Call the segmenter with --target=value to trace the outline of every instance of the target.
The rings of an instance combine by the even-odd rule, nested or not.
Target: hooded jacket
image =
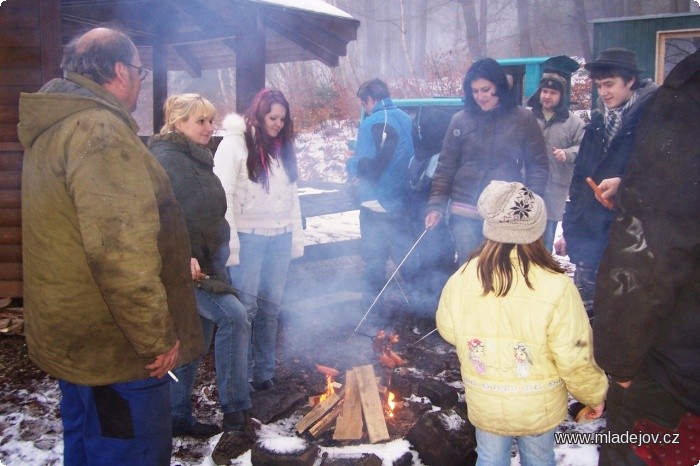
[[[604,399],[608,384],[604,373],[594,362],[590,325],[578,292],[571,279],[563,274],[551,272],[538,267],[530,267],[529,278],[535,290],[529,288],[520,274],[514,272],[514,283],[506,296],[496,297],[491,293],[485,296],[477,271],[478,259],[473,259],[460,268],[448,281],[442,293],[436,316],[436,325],[441,336],[456,347],[465,388],[469,420],[480,429],[500,435],[536,435],[553,429],[565,419],[567,408],[567,390],[579,401],[589,406],[598,406]],[[511,261],[517,263],[517,253],[513,251]]]
[[[220,179],[226,194],[227,207],[226,217],[231,229],[229,245],[229,255],[226,265],[236,265],[240,263],[240,244],[237,231],[252,229],[268,229],[289,228],[292,234],[292,258],[302,257],[304,250],[304,235],[302,227],[300,206],[296,182],[290,182],[282,164],[271,167],[271,177],[283,177],[278,183],[279,192],[268,193],[262,184],[250,180],[246,163],[248,154],[245,138],[246,125],[243,117],[234,113],[224,118],[223,123],[225,134],[217,149],[215,156],[214,172]]]
[[[225,265],[229,252],[230,227],[225,219],[226,205],[225,192],[218,177],[213,173],[213,155],[207,147],[197,144],[182,134],[174,132],[163,134],[155,134],[149,144],[149,148],[168,175],[175,195],[182,207],[191,245],[191,256],[197,260],[203,273],[209,277],[198,282],[198,286],[210,292],[233,292]]]
[[[375,104],[370,115],[365,118],[360,125],[354,155],[346,162],[349,177],[359,179],[358,199],[360,203],[376,199],[385,211],[392,214],[402,212],[405,206],[408,187],[408,165],[414,154],[412,134],[412,120],[406,113],[396,107],[391,98],[385,98]]]
[[[137,126],[129,111],[111,93],[87,78],[68,72],[65,79],[53,79],[37,93],[20,95],[18,134],[25,149],[22,178],[24,297],[26,335],[30,359],[51,375],[76,384],[101,385],[147,378],[150,374],[144,367],[180,340],[180,363],[191,362],[203,352],[203,337],[195,302],[190,270],[189,241],[181,209],[174,195],[166,173],[136,135]]]
[[[594,307],[595,355],[601,366],[616,380],[632,380],[638,375],[646,373],[659,384],[690,412],[700,416],[700,218],[698,211],[700,200],[700,52],[695,52],[674,68],[654,97],[640,123],[633,156],[618,193],[617,212],[610,230],[610,238],[598,271]]]
[[[584,121],[566,107],[563,96],[551,119],[546,121],[543,114],[541,104],[539,100],[540,89],[528,101],[543,133],[546,145],[549,164],[549,176],[543,197],[547,210],[547,218],[551,221],[561,221],[565,206],[573,173],[575,161],[579,151],[579,147],[584,135]],[[553,154],[553,148],[562,148],[567,156],[564,162],[558,161]]]
[[[614,216],[614,211],[603,206],[597,199],[585,180],[589,176],[598,184],[604,179],[622,177],[632,154],[632,148],[640,117],[657,88],[653,82],[646,80],[641,82],[637,98],[623,118],[620,128],[607,146],[605,140],[604,106],[600,100],[598,111],[593,113],[591,121],[585,128],[585,132],[576,161],[569,193],[569,201],[566,205],[562,224],[568,254],[572,262],[578,265],[583,264],[590,269],[597,269],[599,262],[608,240],[608,232]]]
[[[548,163],[545,145],[542,133],[532,112],[519,106],[506,108],[500,107],[486,113],[479,109],[472,111],[466,109],[458,112],[453,116],[444,138],[438,165],[433,179],[428,205],[428,211],[436,211],[444,214],[449,200],[476,207],[477,200],[482,191],[492,180],[513,181],[522,182],[537,194],[543,195],[548,176]]]

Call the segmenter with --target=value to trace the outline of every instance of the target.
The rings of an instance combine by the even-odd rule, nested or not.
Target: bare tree
[[[692,0],[672,0],[670,7],[671,12],[675,13],[688,12],[690,11],[690,5]]]
[[[588,27],[588,23],[584,0],[573,0],[573,19],[579,39],[579,45],[584,59],[587,63],[592,60],[592,54],[591,45]]]
[[[413,62],[417,76],[424,77],[425,73],[425,64],[427,48],[428,7],[428,0],[419,0],[415,2],[417,10],[415,11],[414,22],[415,26],[413,30]]]
[[[405,0],[400,0],[400,35],[403,48],[404,55],[410,76],[415,76],[415,70],[414,70],[410,52],[408,46],[406,27],[406,13]]]
[[[530,31],[530,7],[529,0],[517,0],[517,11],[519,34],[519,41],[520,55],[525,57],[532,56],[533,52]]]
[[[468,49],[472,59],[475,60],[483,57],[483,52],[480,46],[479,33],[479,25],[476,18],[475,5],[475,0],[458,0],[462,7],[462,8],[466,31],[466,37]]]

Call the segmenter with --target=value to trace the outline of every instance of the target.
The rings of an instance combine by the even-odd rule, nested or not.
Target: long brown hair
[[[293,145],[295,136],[294,127],[289,104],[281,91],[276,90],[262,89],[255,97],[245,114],[246,129],[245,136],[246,145],[248,150],[247,167],[250,180],[264,185],[269,191],[269,166],[272,158],[279,156],[290,182],[294,182],[298,179],[297,162]],[[277,137],[271,139],[265,129],[264,123],[266,115],[271,112],[271,108],[274,103],[282,105],[286,111],[285,124]]]
[[[517,244],[496,242],[487,239],[477,251],[468,260],[478,259],[477,270],[477,275],[482,284],[485,296],[492,291],[499,297],[507,295],[513,283],[514,272],[519,272],[524,278],[528,288],[534,289],[529,278],[529,273],[531,266],[537,266],[556,273],[564,273],[563,269],[546,249],[541,239],[529,244]],[[511,260],[511,251],[515,248],[517,252],[518,264],[514,264]]]

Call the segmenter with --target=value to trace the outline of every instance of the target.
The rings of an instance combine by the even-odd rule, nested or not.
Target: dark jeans
[[[583,263],[578,263],[574,273],[574,283],[579,291],[584,307],[589,318],[592,321],[594,317],[593,312],[593,304],[595,293],[595,283],[597,271],[597,268],[592,268],[587,266]]]
[[[675,428],[687,411],[662,387],[644,372],[635,378],[629,388],[625,389],[611,379],[607,394],[606,405],[607,410],[606,419],[607,424],[606,431],[619,435],[629,432],[639,432],[633,428],[635,421],[642,419],[648,419],[670,429]],[[621,443],[603,443],[600,450],[599,461],[599,466],[645,466],[645,462],[638,456],[634,452],[629,444]]]
[[[402,215],[376,212],[361,207],[360,211],[361,255],[365,265],[363,293],[363,305],[370,305],[385,285],[388,278],[387,271],[387,261],[391,258],[398,267],[412,246],[410,227],[407,218]],[[417,264],[417,256],[412,255],[406,261],[401,269],[402,276],[415,276]]]
[[[464,264],[469,258],[472,252],[484,242],[483,229],[483,220],[469,218],[456,215],[450,216],[450,229],[455,243],[459,265]]]
[[[172,448],[172,434],[170,416],[169,379],[166,375],[163,379],[150,378],[96,387],[75,384],[59,379],[59,385],[62,396],[60,405],[64,434],[64,466],[113,466],[132,465],[169,466]]]

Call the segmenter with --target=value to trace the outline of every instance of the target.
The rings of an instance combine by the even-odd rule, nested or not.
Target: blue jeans
[[[226,293],[212,293],[196,288],[196,299],[205,338],[205,347],[208,351],[211,344],[214,325],[216,325],[215,344],[215,365],[219,399],[224,413],[249,409],[252,405],[250,397],[247,374],[247,359],[250,336],[250,327],[245,309],[241,303],[234,295]],[[172,406],[171,413],[174,426],[186,427],[194,422],[192,412],[191,395],[197,371],[202,357],[179,368],[174,371],[180,382],[171,381],[170,392]]]
[[[515,436],[520,456],[520,466],[556,466],[554,450],[554,433],[556,428],[542,434],[529,436]],[[475,466],[511,466],[511,449],[513,437],[494,434],[476,428],[477,453],[478,458]]]
[[[252,367],[252,381],[258,384],[274,377],[276,345],[279,315],[285,286],[287,273],[291,259],[291,233],[269,236],[242,233],[238,233],[240,244],[240,265],[228,267],[233,285],[239,292],[239,298],[247,313],[248,321],[252,323],[252,335],[250,356]]]
[[[464,264],[469,258],[472,252],[484,242],[483,229],[483,220],[469,218],[451,214],[449,224],[454,239],[459,265]]]
[[[94,387],[74,384],[60,379],[59,384],[62,395],[60,407],[64,433],[64,465],[71,466],[99,465],[110,466],[134,465],[163,466],[169,465],[172,451],[172,431],[169,417],[170,407],[167,379],[148,378],[129,382]]]
[[[557,226],[559,222],[552,220],[548,220],[546,226],[545,232],[543,236],[543,240],[545,248],[551,253],[553,250],[554,241],[556,232]]]

